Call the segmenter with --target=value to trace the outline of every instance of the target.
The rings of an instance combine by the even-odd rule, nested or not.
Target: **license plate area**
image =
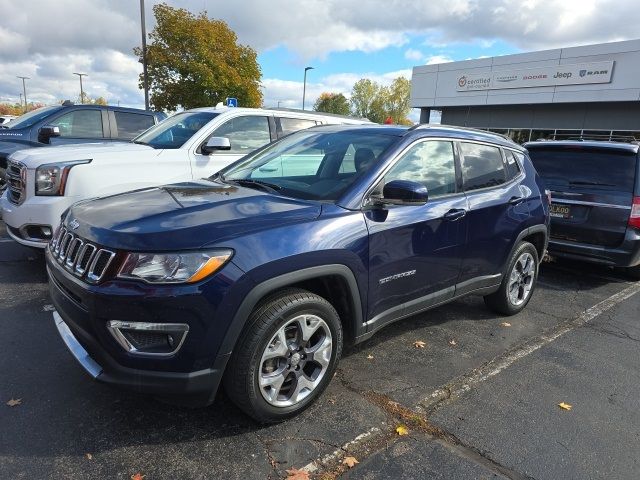
[[[556,218],[560,218],[567,219],[571,218],[571,206],[567,205],[555,204],[552,203],[550,206],[550,216]]]

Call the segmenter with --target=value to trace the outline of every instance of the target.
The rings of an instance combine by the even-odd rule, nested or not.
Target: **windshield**
[[[380,132],[346,130],[329,132],[308,130],[292,134],[224,170],[218,177],[224,181],[241,183],[244,187],[254,185],[258,188],[272,189],[283,195],[295,198],[314,200],[334,201],[362,175],[376,163],[381,153],[399,138]]]
[[[152,127],[133,139],[133,143],[139,143],[148,145],[154,148],[163,149],[178,149],[205,125],[219,114],[218,113],[206,112],[185,112],[176,114],[171,117]]]
[[[49,107],[44,107],[34,110],[19,117],[4,125],[4,127],[11,129],[20,128],[26,128],[31,126],[37,123],[44,118],[50,115],[63,108],[62,106],[51,106]]]

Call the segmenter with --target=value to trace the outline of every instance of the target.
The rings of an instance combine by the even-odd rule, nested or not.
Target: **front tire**
[[[247,414],[261,423],[274,423],[296,415],[312,404],[327,386],[333,376],[342,351],[343,331],[338,314],[329,302],[316,294],[300,289],[290,289],[265,299],[252,313],[230,359],[224,378],[225,391],[234,403]]]
[[[484,297],[485,304],[491,309],[496,312],[505,315],[515,315],[525,308],[529,301],[533,293],[537,279],[539,263],[538,254],[536,248],[530,243],[525,241],[520,243],[515,250],[511,257],[501,284],[499,290],[494,293]]]

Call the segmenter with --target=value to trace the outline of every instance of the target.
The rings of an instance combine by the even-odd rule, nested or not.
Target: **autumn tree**
[[[368,79],[362,79],[354,84],[350,102],[353,115],[367,118],[372,121],[378,123],[384,123],[386,119],[390,117],[394,123],[412,123],[406,118],[410,111],[410,81],[403,77],[399,77],[394,80],[390,86],[383,86],[372,80]]]
[[[342,93],[334,93],[324,92],[319,96],[314,105],[313,110],[320,112],[331,113],[343,115],[349,115],[350,111],[349,101],[347,99]]]
[[[153,6],[156,25],[150,36],[151,43],[147,48],[148,79],[151,96],[150,101],[155,110],[175,110],[179,107],[189,108],[215,105],[229,97],[236,97],[241,107],[259,107],[262,103],[262,94],[260,88],[261,71],[255,50],[248,46],[238,44],[236,35],[223,20],[208,19],[206,10],[196,15],[184,9],[171,7],[164,3]],[[135,48],[133,52],[141,58],[141,48]],[[143,89],[143,78],[141,74],[139,87]]]
[[[107,101],[104,97],[100,96],[94,99],[91,98],[86,92],[82,92],[82,94],[78,96],[77,102],[75,103],[82,104],[88,104],[101,105],[105,106],[109,104]]]
[[[411,110],[410,101],[411,83],[406,77],[397,77],[386,90],[385,104],[384,108],[386,113],[393,121],[395,123],[402,124],[411,123],[407,118]]]
[[[352,89],[351,97],[350,101],[352,114],[355,116],[366,118],[377,123],[382,123],[384,120],[384,116],[382,96],[382,91],[383,87],[374,81],[369,79],[361,79],[355,83]]]

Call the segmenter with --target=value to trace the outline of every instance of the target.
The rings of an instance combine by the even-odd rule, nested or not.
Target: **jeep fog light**
[[[169,356],[175,354],[181,347],[189,330],[188,324],[167,323],[128,322],[115,320],[107,322],[107,328],[114,338],[123,349],[131,354],[145,356]]]

